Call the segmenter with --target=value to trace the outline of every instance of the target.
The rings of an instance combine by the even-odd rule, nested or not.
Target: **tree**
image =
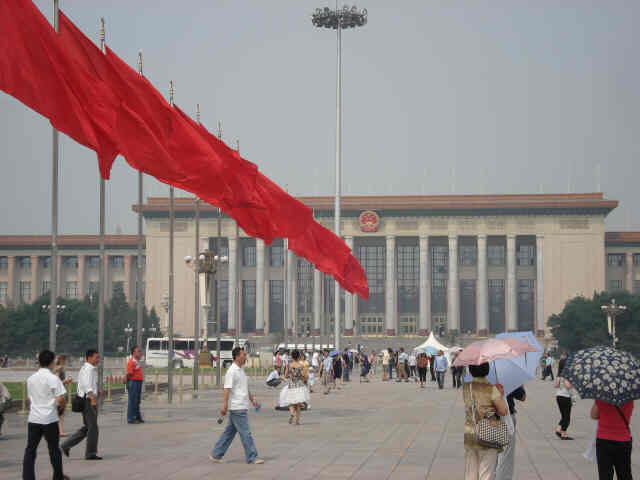
[[[611,345],[612,339],[608,332],[606,317],[601,310],[601,306],[610,303],[613,297],[619,305],[627,305],[627,311],[616,319],[617,347],[629,351],[637,355],[640,354],[640,297],[632,295],[627,292],[618,292],[614,294],[607,292],[595,293],[591,299],[581,296],[576,297],[568,301],[561,313],[550,316],[548,323],[561,350],[574,351],[602,344]]]

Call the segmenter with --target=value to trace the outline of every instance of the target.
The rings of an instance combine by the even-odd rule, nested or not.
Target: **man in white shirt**
[[[100,357],[98,352],[93,349],[89,349],[86,353],[86,361],[79,373],[77,395],[84,398],[83,421],[83,426],[64,442],[60,446],[63,453],[68,457],[70,449],[86,438],[86,443],[85,460],[103,460],[97,453],[99,431],[97,420],[97,401],[98,397],[97,374],[97,367]]]
[[[403,379],[406,383],[409,381],[407,372],[408,362],[408,356],[403,347],[401,347],[399,351],[397,368],[398,374],[397,382],[401,382]]]
[[[235,347],[232,351],[233,363],[225,375],[224,386],[223,408],[220,413],[224,417],[228,410],[230,414],[227,426],[213,449],[209,458],[216,463],[222,463],[222,459],[232,442],[237,432],[239,434],[244,448],[247,464],[263,464],[263,460],[258,458],[257,453],[249,427],[248,416],[249,400],[257,410],[259,404],[248,388],[248,379],[242,367],[246,361],[246,352],[240,347]]]
[[[47,349],[39,353],[38,360],[41,368],[27,379],[27,392],[30,403],[30,411],[28,419],[28,440],[23,461],[23,480],[35,480],[35,464],[37,449],[43,435],[47,442],[51,464],[54,472],[53,479],[58,480],[69,479],[63,474],[62,459],[58,445],[59,441],[58,410],[65,410],[65,396],[66,391],[60,379],[53,374],[55,354]]]
[[[448,366],[448,361],[442,350],[438,350],[438,355],[435,359],[434,363],[435,365],[435,370],[439,389],[444,389],[444,384],[445,374],[448,369],[449,365]]]

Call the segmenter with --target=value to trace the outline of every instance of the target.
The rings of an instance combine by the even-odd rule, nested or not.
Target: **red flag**
[[[59,48],[55,31],[33,3],[28,0],[3,0],[0,5],[0,89],[19,100],[26,105],[49,119],[54,127],[85,146],[95,150],[98,143],[91,123],[79,99],[69,85],[65,71],[69,66],[69,60]]]

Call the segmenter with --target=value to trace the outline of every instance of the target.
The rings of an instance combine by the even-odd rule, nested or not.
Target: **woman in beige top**
[[[66,361],[66,355],[57,355],[55,362],[55,375],[59,377],[62,382],[65,386],[72,382],[72,377],[66,377],[65,369]],[[60,437],[65,437],[68,435],[63,432],[63,425],[64,411],[59,413],[59,433]]]
[[[474,433],[474,424],[481,419],[494,415],[505,416],[509,413],[507,404],[504,398],[502,386],[490,384],[485,378],[489,373],[489,364],[485,363],[477,366],[468,366],[473,381],[464,385],[463,394],[465,409],[464,443],[465,455],[465,480],[492,480],[499,450],[486,447],[477,443]],[[473,417],[472,398],[475,403],[475,421]]]

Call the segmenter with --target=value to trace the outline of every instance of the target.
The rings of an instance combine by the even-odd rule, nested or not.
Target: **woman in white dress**
[[[295,424],[300,426],[300,416],[303,405],[307,399],[307,389],[305,383],[308,378],[308,372],[302,360],[302,353],[295,349],[292,353],[292,361],[288,364],[285,376],[288,383],[288,391],[287,396],[290,414],[289,423],[293,424],[294,414],[296,420]]]

